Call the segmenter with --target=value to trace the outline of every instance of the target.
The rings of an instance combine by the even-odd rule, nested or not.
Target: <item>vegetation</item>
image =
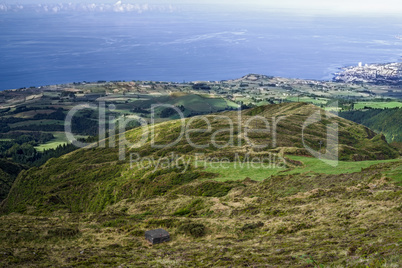
[[[379,102],[380,101],[373,102],[369,102],[361,101],[363,102],[358,102],[355,104],[354,105],[354,109],[358,110],[363,109],[387,109],[402,108],[402,102],[396,101],[389,101],[383,102],[385,101]]]
[[[205,170],[209,172],[219,174],[215,179],[216,181],[242,180],[245,178],[249,178],[255,181],[261,181],[275,175],[284,174],[302,174],[307,173],[330,174],[341,174],[358,172],[365,168],[382,163],[387,163],[398,162],[398,159],[384,160],[360,161],[356,162],[346,161],[339,161],[335,167],[328,168],[329,165],[319,159],[311,157],[292,155],[288,155],[284,161],[295,161],[300,165],[294,166],[290,169],[283,166],[267,165],[268,164],[262,165],[257,164],[251,165],[244,164],[237,162],[225,163],[223,164],[211,162],[200,162],[195,165],[205,167]]]
[[[15,179],[21,171],[27,168],[27,167],[4,159],[0,159],[0,202],[4,200],[7,196],[10,190]]]
[[[21,267],[26,265],[75,266],[101,265],[114,266],[171,266],[184,267],[207,266],[261,266],[272,265],[282,267],[330,266],[365,267],[401,267],[402,252],[399,245],[401,234],[401,198],[402,188],[387,174],[402,175],[400,164],[392,163],[379,164],[355,173],[336,175],[319,174],[311,175],[277,175],[261,182],[245,180],[221,197],[183,195],[172,189],[161,195],[152,195],[140,200],[127,198],[107,207],[100,213],[73,213],[63,210],[51,212],[44,209],[39,216],[37,210],[28,210],[24,214],[14,213],[0,216],[0,261],[5,266]],[[146,230],[162,227],[171,233],[172,241],[150,247],[143,236]],[[187,207],[192,213],[175,214],[178,209]]]
[[[154,196],[162,196],[173,190],[185,195],[219,197],[224,196],[236,185],[228,182],[203,181],[202,179],[215,180],[222,170],[205,169],[202,165],[187,165],[183,163],[193,163],[195,154],[203,153],[205,163],[215,158],[224,159],[232,166],[239,161],[249,163],[256,157],[262,164],[265,159],[277,159],[271,165],[281,164],[281,155],[288,154],[308,155],[301,142],[301,127],[306,118],[318,110],[316,106],[299,103],[264,106],[242,111],[243,122],[254,115],[263,116],[272,121],[272,116],[285,116],[277,128],[277,147],[272,148],[272,135],[249,135],[247,143],[245,139],[234,141],[233,145],[221,150],[211,143],[211,136],[215,137],[215,144],[226,144],[232,134],[228,130],[215,136],[214,131],[228,128],[227,120],[219,120],[213,115],[208,117],[214,127],[210,133],[206,132],[188,137],[196,144],[211,144],[206,148],[201,150],[189,145],[184,138],[173,148],[154,149],[151,145],[151,140],[138,149],[131,149],[126,153],[136,153],[145,159],[162,159],[165,167],[161,168],[150,163],[129,163],[128,157],[123,161],[118,159],[118,148],[97,148],[79,150],[59,159],[52,159],[39,168],[21,173],[10,193],[8,200],[3,205],[7,211],[26,211],[30,205],[44,211],[66,209],[72,212],[97,212],[126,198],[140,200]],[[340,134],[340,159],[352,160],[389,159],[398,157],[398,152],[368,129],[361,126],[334,116],[331,120],[338,122]],[[162,123],[155,126],[155,133],[159,133],[154,142],[158,144],[168,144],[177,138],[181,129],[180,121],[172,121],[167,123]],[[305,134],[307,141],[319,151],[319,140],[325,141],[325,123],[314,124],[313,132]],[[288,159],[287,164],[282,163],[282,168],[293,168],[291,172],[303,172],[324,169],[323,164],[310,163],[308,168],[298,168],[306,159]],[[142,134],[141,128],[137,128],[126,133],[127,140],[135,142]],[[234,130],[238,130],[237,121],[239,115],[235,112],[226,112],[221,114],[233,119]],[[259,179],[263,178],[265,170],[251,169],[251,173],[237,173],[254,179],[254,172],[261,173]],[[192,118],[192,127],[203,128],[205,124],[204,120]],[[264,150],[250,147],[250,142],[257,144],[269,144]],[[280,171],[273,169],[265,173],[265,178]],[[338,174],[349,164],[341,163],[339,171],[331,171]],[[258,125],[252,125],[248,128],[263,128]],[[60,151],[69,148],[61,146]],[[182,161],[178,162],[176,154]]]
[[[372,129],[378,133],[382,133],[386,138],[388,142],[402,142],[402,108],[393,108],[391,109],[369,109],[362,111],[358,110],[345,112],[340,113],[339,115],[344,118],[352,121],[366,126]]]
[[[335,116],[328,116],[316,106],[304,103],[286,103],[264,106],[256,104],[286,102],[282,96],[322,105],[335,96],[343,99],[342,108],[352,107],[353,99],[371,92],[360,85],[327,84],[249,75],[237,81],[207,82],[188,84],[151,83],[146,82],[78,83],[72,85],[74,93],[55,90],[41,93],[41,97],[21,102],[21,96],[35,93],[35,89],[11,92],[3,98],[7,108],[1,110],[0,121],[2,156],[8,160],[0,160],[1,196],[9,196],[0,204],[0,264],[6,267],[42,266],[81,267],[89,266],[138,267],[144,266],[169,267],[229,266],[336,267],[402,267],[401,232],[402,163],[398,150],[387,143],[384,137],[363,126]],[[106,139],[106,147],[78,149],[63,143],[56,130],[62,124],[56,125],[47,135],[42,131],[58,122],[67,111],[77,104],[94,100],[105,101],[107,106],[114,105],[105,115],[117,118],[139,115],[149,122],[151,104],[168,103],[180,109],[193,129],[207,129],[206,121],[195,116],[202,113],[211,124],[211,132],[193,132],[188,136],[195,145],[208,145],[200,149],[181,139],[174,147],[160,149],[152,147],[150,136],[140,148],[126,147],[126,160],[119,159],[119,148],[109,148],[110,138]],[[180,121],[161,122],[178,117],[161,106],[157,111],[155,144],[168,144],[179,137],[181,128]],[[337,123],[339,128],[339,162],[336,168],[310,156],[303,143],[321,154],[327,150],[326,132],[331,123]],[[72,128],[83,136],[96,135],[98,111],[87,109],[79,112]],[[144,231],[164,227],[171,234],[172,242],[151,246],[144,240]],[[126,137],[132,144],[140,139],[143,129],[130,124]],[[302,138],[303,123],[318,111],[323,120],[306,127]],[[265,118],[271,131],[264,133],[253,131],[267,127],[262,120],[246,122],[254,116]],[[137,154],[142,161],[130,163],[129,153]],[[235,107],[242,105],[241,122]],[[40,130],[42,134],[33,134],[32,128]],[[325,92],[325,97],[318,97],[317,92]],[[11,135],[16,130],[25,135]],[[156,165],[154,160],[161,160],[162,165]],[[267,145],[262,149],[251,145]],[[271,133],[275,124],[276,136]],[[258,166],[247,166],[250,161]],[[230,146],[219,148],[229,142]],[[90,137],[86,141],[96,141]]]

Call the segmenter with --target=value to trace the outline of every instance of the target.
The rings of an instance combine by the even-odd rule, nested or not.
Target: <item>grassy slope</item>
[[[195,174],[193,178],[181,180],[181,170],[175,170],[176,166],[159,175],[152,173],[156,166],[149,165],[148,169],[131,168],[128,159],[124,161],[118,161],[118,149],[104,148],[102,149],[87,149],[79,150],[58,159],[53,159],[40,168],[35,168],[21,174],[14,186],[7,201],[3,206],[8,211],[25,211],[30,205],[47,210],[52,209],[67,208],[73,211],[99,211],[112,204],[130,196],[141,198],[147,194],[141,188],[144,183],[149,183],[150,193],[162,194],[171,189],[200,177],[216,178],[205,173],[202,168],[193,166],[186,172]],[[139,149],[131,149],[129,153],[137,153],[143,157],[158,159],[165,156],[167,162],[171,153],[192,159],[196,153],[203,153],[205,157],[212,156],[234,160],[235,153],[241,157],[252,156],[264,157],[277,152],[277,148],[261,150],[255,150],[246,144],[244,137],[240,132],[233,135],[241,141],[242,146],[235,146],[222,149],[218,149],[211,145],[211,133],[196,133],[190,136],[191,141],[198,145],[210,143],[209,148],[197,149],[191,146],[184,139],[172,148],[156,149],[151,147],[150,140]],[[387,143],[362,126],[353,123],[340,118],[332,118],[339,123],[341,148],[341,159],[359,159],[388,158],[398,155]],[[312,105],[293,103],[291,104],[273,105],[242,111],[242,125],[251,116],[257,115],[269,118],[280,115],[287,117],[278,124],[277,147],[302,147],[301,138],[301,126],[306,117],[318,109]],[[156,144],[166,144],[177,138],[181,128],[180,121],[173,121],[160,124],[156,126]],[[311,141],[312,146],[325,138],[320,138],[325,132],[325,124],[315,124],[310,133],[306,131],[307,141]],[[249,134],[250,139],[257,144],[272,144],[272,139],[271,135]],[[213,116],[208,116],[214,132],[228,127],[227,120],[218,119]],[[135,129],[128,132],[126,136],[133,144],[142,134],[142,129]],[[216,137],[216,143],[221,144],[227,143],[230,137],[230,132],[221,132]],[[191,128],[205,128],[205,122],[197,119],[191,124]],[[237,112],[226,112],[221,114],[237,120]],[[306,154],[304,149],[292,149],[297,153]],[[262,128],[251,124],[248,129],[255,127]],[[284,153],[289,150],[284,148]],[[238,127],[234,124],[236,131]]]
[[[81,149],[57,159],[53,159],[43,166],[22,172],[1,209],[12,214],[2,216],[0,222],[0,248],[4,249],[0,259],[5,265],[23,266],[29,263],[45,265],[72,266],[102,264],[110,266],[126,265],[134,267],[143,266],[250,266],[275,265],[305,267],[310,262],[360,267],[359,265],[400,264],[401,251],[399,246],[401,234],[401,188],[393,179],[402,177],[401,162],[381,163],[355,173],[318,174],[326,168],[313,159],[290,157],[306,164],[286,171],[303,174],[277,174],[261,182],[254,182],[250,180],[222,182],[213,171],[193,166],[185,171],[180,166],[153,172],[153,167],[146,169],[131,169],[128,161],[118,161],[117,149]],[[278,146],[298,145],[297,133],[301,130],[298,125],[316,108],[310,105],[298,104],[282,104],[242,111],[244,116],[260,115],[270,118],[274,115],[288,115],[279,128]],[[350,142],[351,153],[342,155],[347,158],[358,152],[363,156],[387,156],[390,150],[382,139],[371,137],[372,132],[363,127],[336,117],[342,132],[341,141]],[[173,242],[148,248],[142,236],[146,229],[164,227],[172,234]],[[207,155],[230,157],[234,152],[260,155],[268,152],[244,147],[218,150],[212,146],[202,151]],[[172,140],[178,132],[178,121],[157,125],[157,143]],[[130,150],[147,157],[168,156],[172,149],[154,150],[147,144],[140,148]],[[181,141],[174,149],[178,153],[190,155],[199,151]],[[204,133],[191,138],[203,145],[211,136]],[[126,135],[133,141],[140,136],[141,130],[136,128]],[[317,125],[314,133],[320,137],[325,126]],[[252,137],[255,142],[271,143],[258,135]],[[228,137],[225,133],[217,137],[219,142],[226,142]],[[221,130],[225,124],[219,121],[212,125]],[[348,163],[341,163],[347,172],[353,171]],[[195,121],[194,126],[202,127],[201,122]],[[223,114],[234,117],[235,113],[227,112]],[[365,167],[361,162],[358,167]]]
[[[337,267],[400,267],[402,252],[400,245],[402,234],[401,213],[402,189],[384,174],[395,172],[401,176],[401,170],[395,170],[395,163],[386,163],[353,174],[331,175],[291,175],[275,176],[262,182],[242,181],[235,185],[227,195],[219,197],[188,194],[190,188],[199,182],[194,182],[160,196],[149,196],[143,200],[125,199],[109,207],[102,213],[69,213],[61,211],[43,216],[16,214],[5,215],[0,218],[0,260],[3,265],[17,267],[30,265],[73,266],[99,265],[133,267],[165,266],[182,267],[216,267],[241,266],[310,267],[322,264]],[[143,231],[161,227],[167,229],[173,238],[171,242],[151,247],[145,242]]]
[[[307,173],[330,174],[342,174],[359,172],[360,171],[371,166],[383,163],[398,163],[401,161],[397,159],[387,160],[378,160],[354,162],[339,161],[338,165],[335,167],[331,167],[317,158],[311,157],[289,155],[287,158],[303,163],[303,165],[294,167],[290,169],[288,169],[281,167],[270,166],[267,164],[263,166],[258,164],[252,165],[248,165],[237,162],[235,163],[219,164],[211,162],[199,162],[197,166],[205,167],[205,170],[212,173],[217,173],[220,175],[214,179],[219,181],[234,180],[242,180],[248,177],[249,178],[256,181],[261,181],[268,178],[273,175],[286,174],[303,174]]]

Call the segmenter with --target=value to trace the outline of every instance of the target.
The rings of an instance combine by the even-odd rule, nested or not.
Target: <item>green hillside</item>
[[[203,119],[194,117],[184,120],[193,129],[207,129],[206,121],[210,122],[211,131],[189,133],[192,146],[184,138],[170,148],[152,148],[150,136],[140,148],[131,145],[125,148],[126,160],[119,160],[119,148],[107,148],[111,140],[106,141],[106,148],[92,148],[80,149],[48,162],[44,165],[20,173],[7,198],[1,205],[0,234],[1,262],[9,266],[40,265],[62,266],[185,267],[213,266],[224,267],[260,266],[305,267],[334,264],[348,267],[400,265],[402,253],[399,246],[402,227],[400,222],[402,187],[400,183],[402,161],[395,159],[398,155],[383,138],[365,127],[338,117],[324,118],[305,129],[305,142],[314,149],[324,152],[326,148],[326,130],[330,123],[339,123],[340,158],[349,161],[340,163],[337,169],[309,156],[302,142],[302,126],[314,112],[325,113],[315,106],[300,102],[258,107],[242,111],[240,116],[234,110],[207,116]],[[163,122],[155,126],[154,144],[167,144],[177,139],[181,128],[180,120]],[[161,227],[167,229],[172,235],[172,242],[150,247],[143,238],[144,231]],[[277,124],[277,135],[250,130],[263,129],[263,117],[271,124],[280,116],[284,116]],[[127,132],[126,137],[132,143],[138,142],[146,130],[138,128]],[[232,167],[240,159],[243,165],[246,158],[261,160],[251,160],[251,168],[238,171]],[[230,169],[210,167],[217,158],[224,159]],[[129,157],[131,153],[142,160],[130,163]],[[273,159],[265,171],[261,168],[267,159]],[[233,136],[233,144],[225,148],[216,148],[229,142]],[[254,148],[250,143],[269,146],[265,148]],[[376,160],[371,162],[350,162],[357,160]],[[157,166],[154,160],[161,160],[163,164]],[[258,120],[248,121],[255,116],[260,116]],[[232,127],[233,132],[225,130]],[[194,146],[208,145],[202,148]]]
[[[187,183],[166,190],[162,195],[154,190],[161,186],[167,186],[166,174],[159,173],[153,178],[139,179],[144,183],[115,185],[99,184],[98,194],[114,196],[116,190],[123,188],[132,194],[97,213],[71,213],[59,204],[60,211],[48,211],[61,201],[56,196],[50,199],[45,197],[46,203],[41,207],[42,215],[38,215],[38,210],[31,207],[23,214],[16,213],[0,216],[0,260],[3,265],[15,267],[37,266],[80,267],[92,266],[125,267],[241,267],[245,266],[264,267],[268,265],[281,267],[400,267],[402,258],[401,241],[402,234],[401,215],[402,188],[392,178],[402,178],[402,161],[395,163],[375,165],[355,173],[330,175],[320,174],[276,175],[259,182],[247,179],[232,183],[218,183],[204,179],[213,175],[203,174],[194,180],[194,172],[182,177]],[[149,246],[144,239],[144,231],[162,227],[171,233],[172,241],[164,244]],[[86,187],[72,180],[70,185],[57,184],[58,178],[54,177],[53,191],[60,193],[71,188],[76,192]],[[75,202],[83,202],[77,193]],[[44,193],[49,186],[39,187]],[[144,194],[141,198],[135,193],[141,193],[141,188]],[[99,181],[104,177],[99,173]]]
[[[205,116],[211,124],[211,132],[194,132],[187,137],[195,144],[191,146],[187,139],[182,139],[173,147],[158,149],[152,147],[150,136],[145,144],[136,149],[126,149],[126,160],[120,162],[118,148],[81,149],[57,159],[52,159],[42,166],[21,173],[13,187],[8,199],[3,205],[3,210],[24,212],[30,205],[45,210],[68,209],[74,212],[100,211],[108,206],[126,198],[142,199],[154,195],[160,195],[200,178],[215,178],[214,172],[207,172],[200,166],[192,164],[186,167],[182,163],[197,160],[208,162],[211,157],[236,161],[236,157],[243,159],[247,157],[261,159],[273,154],[277,156],[277,163],[283,154],[293,154],[306,155],[310,154],[303,148],[302,137],[302,126],[309,116],[320,109],[315,106],[301,103],[291,103],[259,107],[241,112],[241,124],[237,123],[239,115],[235,111]],[[396,158],[399,154],[386,143],[384,139],[362,126],[338,117],[332,117],[312,125],[304,132],[306,144],[320,151],[319,141],[325,141],[326,123],[337,122],[339,126],[339,155],[341,160],[371,160]],[[177,139],[181,129],[181,120],[176,120],[155,125],[155,144],[168,144]],[[241,130],[249,119],[257,115],[272,123],[273,118],[283,116],[282,120],[277,125],[277,132],[275,136],[269,133],[250,132],[245,136],[246,131],[264,128],[261,121],[256,120],[245,129]],[[150,162],[154,159],[163,159],[169,163],[176,161],[177,156],[181,159],[180,165],[167,165],[169,168],[159,169]],[[200,118],[186,119],[186,124],[190,123],[191,129],[206,129],[206,121]],[[145,168],[135,164],[130,169],[129,156],[132,152],[146,160]],[[138,128],[126,133],[126,138],[133,143],[140,140],[143,130]],[[233,136],[233,145],[222,148],[216,147],[227,143]],[[222,130],[231,128],[228,119],[232,119],[233,133]],[[265,149],[253,148],[252,143],[258,145],[267,145]],[[287,168],[294,166],[294,162],[289,160],[286,165]],[[197,148],[193,146],[209,145],[205,148]],[[322,144],[321,152],[325,152],[325,143]],[[272,147],[274,137],[276,141],[276,147]],[[214,136],[214,142],[210,141]]]
[[[344,112],[339,113],[339,116],[352,121],[366,126],[372,129],[378,133],[383,133],[386,138],[388,142],[402,142],[402,108],[395,108],[391,109],[369,109],[360,111],[360,110]]]

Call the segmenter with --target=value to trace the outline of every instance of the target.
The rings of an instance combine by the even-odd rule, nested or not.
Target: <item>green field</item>
[[[209,98],[198,95],[189,94],[191,95],[186,95],[175,98],[168,102],[169,104],[176,105],[183,105],[187,109],[194,111],[203,112],[212,112],[229,108],[237,108],[238,105],[230,101],[226,100],[222,98]]]
[[[45,150],[58,148],[57,147],[57,146],[67,144],[69,143],[66,137],[64,132],[52,132],[52,133],[54,136],[56,138],[46,143],[35,147],[35,149],[41,152]],[[74,136],[77,138],[85,138],[88,136],[76,135]]]
[[[288,156],[290,159],[302,162],[303,166],[294,169],[286,172],[286,174],[308,173],[309,172],[315,173],[334,174],[339,174],[359,172],[363,169],[371,166],[376,164],[392,162],[399,161],[398,159],[386,160],[362,161],[354,162],[338,161],[338,164],[335,168],[329,165],[316,158],[312,157],[292,156]]]
[[[115,112],[127,114],[131,114],[134,107],[139,107],[144,109],[148,109],[153,104],[163,103],[164,104],[169,104],[175,106],[184,106],[186,110],[194,112],[199,112],[204,113],[211,112],[215,112],[227,109],[236,108],[239,106],[236,103],[222,98],[214,98],[193,94],[177,94],[173,95],[156,96],[150,95],[149,94],[148,98],[134,99],[130,102],[126,103],[121,103],[117,104]]]
[[[317,105],[325,104],[327,103],[329,99],[325,98],[320,98],[302,97],[297,97],[293,96],[295,97],[291,97],[285,98],[288,100],[294,102],[302,102],[311,103]]]
[[[402,175],[401,177],[402,171],[402,165],[399,165],[399,166],[391,171],[388,172],[387,175],[388,176],[396,181],[397,181],[399,186],[402,186]]]
[[[302,162],[302,166],[291,169],[286,169],[278,167],[271,167],[267,164],[262,165],[258,163],[253,164],[242,164],[237,162],[225,163],[220,164],[220,163],[205,162],[199,161],[195,165],[199,167],[205,167],[206,172],[216,173],[220,175],[216,179],[217,181],[236,180],[242,180],[248,177],[253,180],[260,181],[270,177],[271,175],[282,174],[319,173],[332,175],[359,172],[363,169],[376,164],[399,161],[398,159],[388,160],[367,161],[353,162],[339,161],[336,167],[331,166],[314,157],[292,156],[286,156],[291,159]]]
[[[381,109],[390,108],[388,109],[397,108],[402,108],[402,102],[392,101],[394,102],[359,102],[354,104],[354,108],[357,109],[363,109],[366,107],[377,109]]]

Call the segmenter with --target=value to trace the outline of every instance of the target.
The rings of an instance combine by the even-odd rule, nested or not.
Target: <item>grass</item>
[[[51,110],[47,109],[49,110],[39,110],[35,111],[33,110],[25,112],[19,113],[13,116],[13,117],[20,118],[33,118],[35,115],[40,114],[49,114],[55,112],[55,110]]]
[[[302,97],[287,97],[286,99],[291,101],[294,102],[302,102],[311,103],[315,105],[318,105],[325,104],[330,100],[326,98],[320,98]]]
[[[242,180],[248,177],[252,179],[252,180],[261,181],[284,170],[284,168],[271,167],[267,164],[256,163],[252,165],[244,164],[238,162],[224,163],[219,163],[199,161],[193,165],[205,168],[205,171],[213,173],[218,173],[220,177],[216,177],[215,180],[220,181],[225,181],[230,180],[234,181],[238,180]]]
[[[155,96],[151,94],[147,95],[147,98],[135,99],[131,103],[118,104],[116,105],[117,109],[116,112],[127,114],[132,114],[132,109],[135,107],[140,107],[149,110],[150,105],[159,103],[168,104],[175,106],[184,106],[187,110],[191,112],[206,113],[214,112],[224,110],[230,108],[236,108],[239,106],[237,104],[229,100],[219,97],[208,97],[195,94],[179,93],[167,95]]]
[[[390,102],[358,102],[354,104],[354,108],[357,109],[364,109],[364,107],[367,107],[377,109],[383,109],[390,108],[388,109],[397,108],[402,108],[402,102],[394,101]]]
[[[279,174],[300,174],[307,173],[328,174],[332,175],[337,174],[344,174],[358,172],[371,166],[383,163],[398,162],[398,159],[390,160],[365,161],[353,162],[339,161],[337,166],[335,167],[329,165],[316,158],[312,157],[297,156],[289,155],[291,156],[286,156],[292,160],[303,162],[303,165],[299,167],[295,167],[289,170],[282,167],[274,166],[270,166],[266,163],[243,164],[239,162],[223,163],[219,163],[200,161],[194,163],[194,166],[203,167],[208,172],[220,174],[214,179],[218,181],[235,181],[242,180],[246,178],[249,178],[256,181],[261,181],[270,177],[271,176]]]
[[[348,173],[359,172],[363,169],[377,164],[394,162],[398,162],[398,159],[388,160],[361,161],[356,162],[344,161],[338,161],[338,164],[335,168],[329,165],[316,158],[312,157],[292,156],[288,156],[291,160],[301,161],[304,165],[301,167],[296,167],[296,168],[286,172],[286,174],[290,174],[305,173],[309,172],[327,174],[343,174]]]
[[[169,104],[176,105],[183,105],[187,109],[194,111],[205,112],[212,112],[220,110],[223,110],[227,108],[237,108],[237,104],[225,99],[221,98],[208,98],[200,95],[188,94],[190,95],[185,95],[177,97],[168,102]]]
[[[51,149],[55,149],[56,148],[60,145],[68,144],[69,143],[66,137],[64,132],[52,132],[52,133],[54,136],[56,138],[46,143],[35,147],[35,149],[41,152],[45,150]],[[77,138],[85,138],[88,136],[76,135],[74,136]]]
[[[260,267],[269,265],[276,267],[308,267],[321,265],[337,267],[375,267],[380,266],[401,267],[402,253],[400,246],[402,225],[400,219],[402,188],[392,180],[402,177],[401,160],[356,162],[340,162],[338,168],[332,169],[318,159],[298,156],[287,156],[294,161],[301,161],[304,165],[286,169],[272,169],[235,166],[231,163],[216,167],[216,163],[203,169],[199,161],[184,171],[182,164],[162,169],[131,167],[127,161],[119,160],[117,148],[93,148],[77,150],[60,158],[50,160],[41,167],[24,171],[15,182],[7,200],[0,207],[1,212],[10,214],[0,216],[0,263],[6,267],[41,266],[83,267],[87,266],[178,267]],[[281,147],[297,144],[298,125],[308,114],[308,109],[316,108],[310,105],[292,103],[275,106],[260,107],[242,112],[245,117],[255,115],[288,115],[279,129]],[[165,165],[174,163],[175,158],[168,155],[172,151],[190,158],[196,151],[185,142],[180,142],[172,149],[153,149],[148,142],[143,147],[129,149],[145,157],[166,157]],[[366,139],[367,131],[342,119],[337,119],[347,141],[356,146],[355,137],[361,137],[363,145],[374,144],[374,140]],[[144,239],[144,231],[163,227],[171,233],[172,242],[150,247]],[[156,127],[156,144],[176,138],[181,125],[177,122],[162,123]],[[206,157],[231,157],[235,151],[208,147]],[[132,141],[139,137],[142,129],[135,129],[128,132],[127,138]],[[255,155],[266,155],[264,151],[254,151],[247,147],[235,149],[241,153],[249,152]],[[193,135],[193,140],[205,145],[210,135]],[[210,116],[213,127],[222,129],[227,123],[215,120]],[[270,143],[264,136],[255,135],[250,137],[261,143]],[[223,133],[216,140],[228,142],[228,133]],[[320,135],[326,129],[318,124],[314,130]],[[350,147],[354,155],[359,147]],[[225,115],[238,116],[233,111]],[[200,121],[193,126],[202,127]]]
[[[67,144],[67,142],[65,141],[51,141],[46,143],[35,147],[36,150],[40,152],[42,152],[46,150],[52,149],[56,149],[57,147],[61,145],[61,146]]]
[[[399,186],[402,186],[402,165],[399,165],[394,169],[386,173],[387,176],[393,179],[397,182]]]
[[[0,216],[0,263],[5,267],[47,266],[70,267],[104,266],[111,267],[264,267],[401,267],[402,262],[400,209],[402,188],[383,176],[390,172],[397,176],[401,174],[400,164],[383,163],[373,169],[367,169],[354,174],[316,176],[300,175],[273,176],[270,180],[259,182],[243,181],[222,197],[181,195],[174,191],[161,196],[149,196],[142,200],[123,199],[99,213],[72,213],[62,210],[40,214],[32,209],[24,214],[15,213]],[[150,246],[145,240],[144,231],[163,227],[170,233],[171,242]]]

